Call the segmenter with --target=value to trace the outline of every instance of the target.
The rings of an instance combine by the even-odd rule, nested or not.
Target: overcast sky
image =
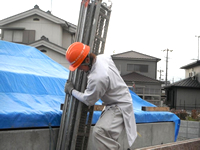
[[[118,0],[112,0],[112,11],[109,26],[105,50],[105,54],[113,54],[113,50],[116,54],[132,50],[138,52],[162,59],[158,63],[158,69],[164,70],[162,78],[165,80],[166,63],[166,52],[161,51],[163,50],[169,49],[174,51],[168,53],[169,57],[168,68],[168,78],[171,82],[180,80],[185,78],[185,71],[179,68],[193,62],[198,58],[198,38],[194,35],[200,35],[200,0],[126,0],[122,1]],[[37,4],[43,11],[52,11],[52,14],[73,24],[77,25],[78,21],[81,0],[2,0],[1,3],[0,16],[0,20],[31,9]],[[111,2],[105,1],[109,4]]]

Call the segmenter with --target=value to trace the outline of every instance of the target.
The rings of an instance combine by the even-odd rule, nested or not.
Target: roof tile
[[[123,81],[127,81],[142,82],[146,82],[157,83],[161,83],[162,81],[157,80],[143,75],[135,72],[132,72],[132,73],[124,75],[121,77],[125,80]]]
[[[166,88],[173,87],[185,87],[196,88],[200,88],[200,84],[197,80],[192,78],[193,77],[189,77],[187,78],[186,78],[182,80],[176,82],[168,86],[166,86]]]
[[[117,54],[112,55],[113,58],[127,58],[142,59],[148,59],[160,61],[161,59],[147,55],[140,53],[132,50],[130,51],[129,51]]]

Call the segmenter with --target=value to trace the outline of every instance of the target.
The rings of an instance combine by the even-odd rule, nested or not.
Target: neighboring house
[[[194,79],[198,80],[199,83],[200,81],[200,60],[198,60],[185,66],[181,67],[181,69],[185,69],[185,78],[189,77],[193,77]]]
[[[161,87],[162,81],[156,80],[157,76],[157,62],[161,60],[157,58],[133,51],[128,51],[126,52],[112,55],[112,58],[121,75],[125,82],[130,88],[131,89],[135,91],[135,93],[143,99],[148,101],[157,105],[160,105],[161,95]]]
[[[1,41],[2,40],[18,43],[29,45],[35,47],[47,55],[54,60],[61,64],[67,68],[68,68],[69,64],[66,60],[65,57],[66,50],[69,45],[74,42],[75,34],[76,30],[76,26],[51,14],[51,12],[49,11],[45,12],[40,9],[39,6],[35,5],[33,9],[23,12],[2,20],[0,20],[1,37]]]
[[[166,104],[171,107],[169,108],[174,108],[178,110],[181,109],[189,110],[196,109],[200,109],[200,60],[198,60],[194,62],[185,66],[181,67],[181,69],[185,69],[185,79],[178,81],[168,86],[164,87],[166,91],[167,97],[167,99]]]

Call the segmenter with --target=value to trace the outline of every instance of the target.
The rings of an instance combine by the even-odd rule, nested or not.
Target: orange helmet
[[[66,58],[69,62],[70,64],[70,68],[69,66],[70,71],[73,71],[78,68],[80,64],[81,64],[89,53],[90,49],[90,47],[84,44],[79,42],[74,42],[76,43],[71,44],[68,48],[66,52]]]

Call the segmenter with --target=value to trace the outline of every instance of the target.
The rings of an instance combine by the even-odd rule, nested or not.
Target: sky
[[[185,70],[180,68],[197,60],[198,58],[198,37],[194,37],[200,35],[200,0],[126,0],[122,1],[118,0],[112,0],[111,17],[110,19],[105,49],[105,53],[110,55],[124,52],[132,50],[144,54],[161,59],[157,65],[157,70],[163,70],[161,78],[165,81],[166,69],[166,61],[167,49],[172,50],[168,52],[168,74],[167,79],[172,83],[185,78]],[[41,10],[46,11],[50,10],[52,14],[66,21],[77,25],[79,15],[81,0],[9,0],[1,0],[0,19],[1,20],[25,11],[32,9],[37,4]],[[109,5],[111,4],[110,0],[103,0]],[[161,76],[158,71],[157,79]]]

